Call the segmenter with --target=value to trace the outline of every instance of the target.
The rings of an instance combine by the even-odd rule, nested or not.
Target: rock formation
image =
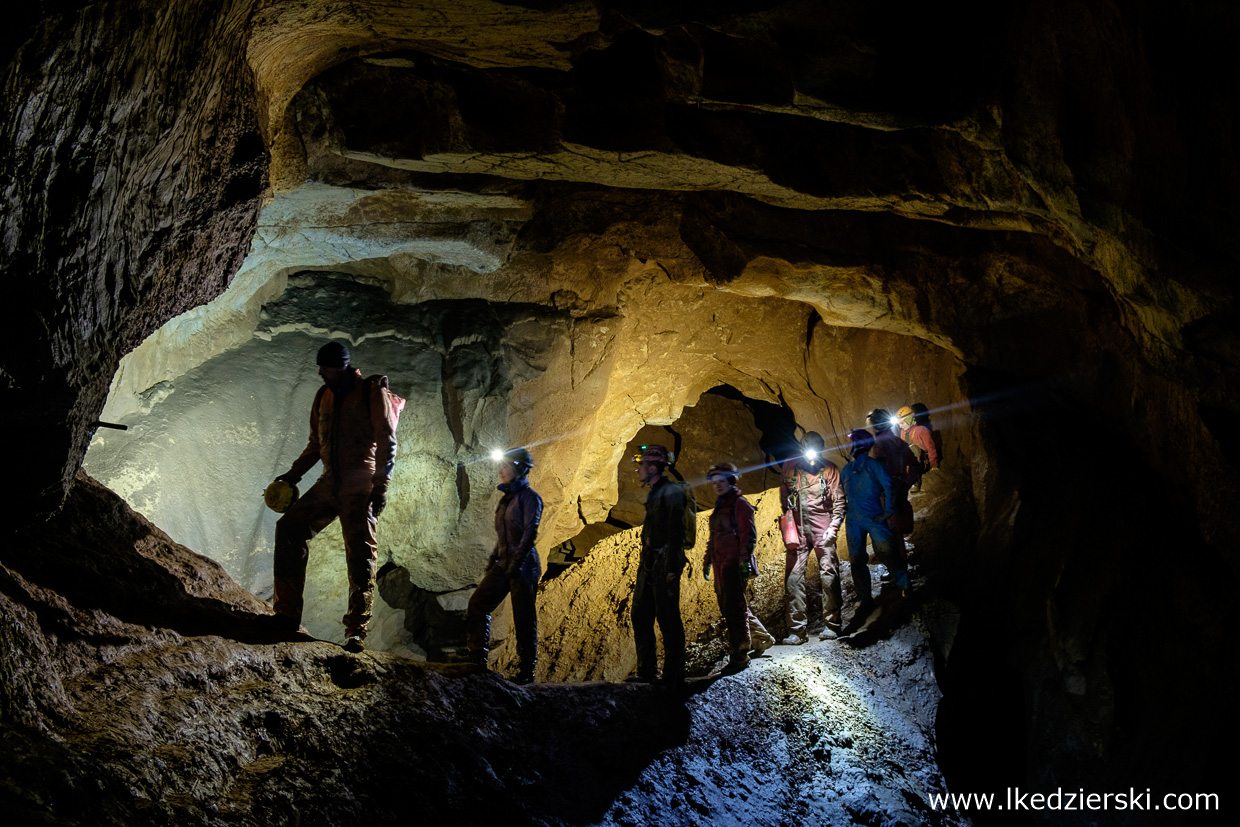
[[[629,446],[664,428],[711,440],[689,411],[731,393],[724,446],[741,449],[744,411],[769,404],[785,422],[837,438],[876,405],[929,404],[947,457],[925,516],[937,526],[924,563],[935,594],[961,607],[955,635],[937,642],[938,760],[952,789],[1156,786],[1166,791],[1221,789],[1221,769],[1204,757],[1238,733],[1227,691],[1237,678],[1228,584],[1238,565],[1237,450],[1228,425],[1240,408],[1235,301],[1238,80],[1229,57],[1240,23],[1231,4],[1029,0],[1007,4],[731,3],[253,0],[36,4],[17,13],[3,37],[5,118],[0,124],[3,254],[13,344],[0,357],[0,404],[20,482],[6,496],[4,716],[11,779],[88,777],[98,739],[67,743],[62,720],[106,727],[108,708],[82,700],[127,676],[162,687],[155,719],[125,718],[167,775],[102,780],[112,822],[144,809],[203,822],[230,818],[197,808],[173,710],[206,686],[274,682],[273,711],[354,663],[314,643],[262,644],[265,550],[271,522],[256,505],[258,491],[300,447],[314,377],[308,356],[327,336],[347,340],[407,398],[386,550],[384,648],[418,658],[443,645],[490,545],[490,444],[536,446],[535,485],[547,502],[540,549],[586,535],[605,552],[547,586],[546,628],[582,609],[570,595],[588,565],[624,574],[626,534],[598,538],[639,518],[620,481]],[[450,783],[493,777],[532,820],[600,818],[621,779],[588,802],[550,803],[501,761]],[[84,464],[179,541],[221,563],[241,587],[187,550],[171,551],[172,581],[150,564],[151,529],[78,472]],[[547,662],[548,677],[619,675],[625,643],[615,630],[605,651]],[[385,655],[368,662],[435,691],[457,678]],[[614,777],[635,778],[658,744],[642,742]],[[236,812],[294,817],[255,791]],[[283,776],[290,791],[318,784],[321,765]],[[616,687],[587,690],[635,707],[648,701]],[[340,585],[309,597],[333,617]],[[313,730],[327,710],[303,707],[297,728]],[[328,568],[337,539],[325,534],[315,552]],[[536,745],[539,712],[517,724]],[[120,591],[92,595],[93,572]],[[479,678],[476,691],[523,698]],[[129,432],[98,431],[99,419],[132,425]],[[1225,710],[1203,730],[1198,710]],[[386,808],[367,792],[356,807]]]

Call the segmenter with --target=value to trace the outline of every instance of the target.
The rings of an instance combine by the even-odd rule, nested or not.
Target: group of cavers
[[[861,624],[874,609],[866,539],[889,571],[892,585],[906,596],[911,589],[903,536],[913,528],[908,491],[940,463],[932,435],[913,408],[904,407],[893,417],[881,409],[868,414],[870,429],[851,430],[845,450],[849,459],[842,469],[827,458],[824,438],[811,430],[800,439],[801,454],[780,464],[781,531],[786,549],[785,588],[789,634],[780,643],[794,646],[809,641],[805,578],[810,551],[816,555],[822,584],[823,641],[842,635],[842,593],[837,541],[844,528],[858,603],[849,627]],[[316,354],[323,383],[312,404],[309,443],[287,473],[277,477],[264,494],[269,506],[283,513],[277,523],[274,556],[274,607],[278,623],[291,631],[300,628],[310,538],[339,518],[345,545],[349,590],[344,649],[362,652],[373,605],[377,519],[384,508],[396,452],[396,426],[404,401],[389,390],[385,376],[361,377],[346,346],[331,341]],[[637,664],[630,681],[683,685],[685,677],[685,634],[680,612],[680,585],[693,539],[695,503],[691,488],[666,476],[676,457],[662,445],[647,445],[633,459],[638,480],[649,487],[631,613]],[[535,546],[544,503],[527,480],[535,462],[526,448],[515,448],[499,456],[498,488],[502,493],[495,514],[496,543],[482,577],[469,602],[466,616],[468,660],[482,669],[488,665],[491,613],[510,596],[519,667],[515,683],[534,681],[538,646],[536,592],[543,569]],[[717,495],[701,570],[713,583],[727,630],[730,656],[724,672],[736,672],[777,642],[748,607],[747,582],[757,576],[755,511],[739,489],[740,468],[727,462],[711,466],[705,477]],[[324,472],[301,497],[295,485],[320,460]],[[659,676],[655,624],[663,639],[663,671]]]

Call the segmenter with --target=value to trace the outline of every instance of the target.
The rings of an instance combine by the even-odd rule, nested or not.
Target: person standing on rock
[[[781,467],[780,501],[786,514],[791,516],[798,529],[799,545],[788,549],[786,555],[785,579],[789,636],[781,642],[786,645],[804,644],[808,639],[808,623],[804,582],[810,549],[816,554],[822,586],[822,598],[825,627],[821,635],[824,640],[834,638],[840,633],[842,594],[836,540],[845,518],[846,500],[840,484],[839,468],[824,456],[825,442],[817,432],[809,431],[801,440],[802,456],[785,462]]]
[[[899,437],[908,445],[918,461],[918,470],[916,479],[911,482],[920,491],[921,476],[939,467],[938,451],[930,428],[917,422],[917,413],[912,406],[903,406],[897,412]]]
[[[702,566],[711,568],[718,603],[728,631],[730,660],[725,668],[726,674],[739,671],[748,665],[750,648],[759,655],[774,644],[774,639],[749,608],[746,593],[747,580],[758,575],[754,555],[757,539],[753,508],[738,487],[739,469],[731,463],[713,465],[707,472],[707,481],[714,487],[717,497],[709,523],[710,532]]]
[[[377,519],[384,508],[397,450],[396,425],[399,410],[383,376],[364,378],[351,364],[347,346],[331,341],[317,352],[318,373],[324,381],[311,406],[309,443],[288,472],[275,479],[294,485],[321,459],[324,471],[315,484],[286,510],[276,525],[274,556],[274,610],[293,631],[300,626],[310,539],[339,517],[344,538],[349,586],[348,609],[343,619],[347,651],[362,652],[372,609],[377,550],[376,539]]]
[[[535,546],[543,508],[543,500],[530,486],[527,475],[533,466],[532,455],[522,447],[505,452],[500,458],[498,490],[503,493],[495,512],[496,544],[482,579],[469,601],[466,620],[469,657],[471,662],[486,669],[489,649],[491,614],[507,595],[511,597],[513,624],[519,660],[519,670],[514,682],[522,685],[531,683],[535,676],[538,642],[536,592],[541,573],[541,562]]]
[[[906,561],[906,547],[903,537],[913,529],[913,511],[909,501],[908,492],[918,473],[918,461],[908,445],[896,433],[889,413],[882,409],[876,409],[867,414],[867,423],[874,431],[874,444],[868,453],[871,457],[880,461],[890,476],[894,501],[892,507],[893,515],[888,524],[895,536],[894,543],[895,553],[901,561]]]
[[[895,534],[888,526],[894,500],[892,481],[883,462],[869,455],[875,441],[869,431],[857,428],[848,434],[851,460],[841,472],[841,482],[847,497],[847,514],[846,535],[854,586],[860,602],[852,624],[859,625],[872,611],[874,607],[866,546],[867,535],[872,542],[875,554],[891,571],[894,584],[907,594],[910,588],[907,568],[902,555],[897,555],[895,549]]]
[[[643,446],[641,454],[635,458],[637,475],[641,483],[650,487],[641,534],[641,549],[631,612],[637,658],[636,673],[631,680],[650,683],[657,679],[657,648],[654,628],[656,621],[662,634],[664,650],[663,683],[673,687],[683,686],[685,676],[685,633],[680,611],[680,579],[686,563],[685,544],[686,510],[696,505],[689,502],[684,489],[664,476],[664,471],[674,460],[669,451],[661,445]]]

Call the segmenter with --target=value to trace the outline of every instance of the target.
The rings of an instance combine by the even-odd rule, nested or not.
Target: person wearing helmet
[[[785,580],[789,635],[781,642],[786,645],[803,644],[809,639],[804,580],[811,548],[817,557],[822,588],[823,611],[825,624],[824,635],[836,635],[840,632],[842,595],[837,552],[837,537],[845,516],[846,502],[838,467],[825,457],[825,442],[817,432],[809,431],[801,440],[802,456],[785,461],[781,467],[780,500],[784,510],[796,523],[800,539],[799,545],[789,548],[786,553]]]
[[[728,631],[730,658],[724,672],[730,673],[747,667],[751,648],[759,655],[774,643],[774,639],[749,608],[746,596],[746,570],[756,577],[756,568],[753,555],[757,540],[753,508],[738,488],[739,471],[734,464],[725,463],[711,466],[706,476],[708,482],[714,487],[717,497],[709,523],[710,531],[702,566],[711,568],[718,603]]]
[[[894,535],[887,522],[893,516],[891,505],[894,501],[891,478],[883,462],[870,456],[875,440],[868,430],[856,429],[848,434],[851,459],[841,473],[841,482],[847,497],[846,535],[854,584],[860,602],[852,623],[859,624],[874,610],[866,546],[867,535],[872,542],[876,556],[890,568],[896,585],[906,593],[909,588],[908,572],[894,551]]]
[[[685,671],[685,635],[680,610],[680,578],[685,565],[685,510],[690,507],[684,490],[663,475],[675,459],[663,445],[643,446],[642,453],[634,458],[637,478],[650,488],[641,533],[641,550],[631,611],[637,662],[633,681],[652,682],[657,679],[657,652],[654,628],[657,621],[662,636],[664,649],[663,683],[673,687],[683,686]]]
[[[895,433],[892,418],[886,410],[876,409],[867,414],[867,424],[874,430],[875,442],[868,454],[883,463],[891,478],[894,501],[893,516],[888,524],[895,535],[895,554],[902,560],[906,559],[904,536],[913,529],[913,512],[907,493],[919,474],[918,461],[908,445]]]
[[[292,629],[299,628],[303,610],[303,595],[310,539],[337,518],[341,521],[349,583],[348,609],[343,619],[346,637],[345,649],[362,652],[373,605],[373,593],[377,554],[376,522],[384,507],[397,449],[395,410],[384,382],[364,378],[351,364],[347,346],[331,341],[317,352],[318,372],[324,382],[311,407],[309,443],[287,472],[275,479],[293,486],[320,460],[324,468],[321,476],[306,493],[291,503],[277,522],[274,547],[274,612]]]
[[[507,596],[511,596],[513,623],[520,666],[514,683],[527,684],[534,680],[538,646],[536,592],[541,573],[541,562],[535,546],[543,507],[543,500],[530,486],[527,475],[534,465],[530,454],[524,447],[507,451],[500,457],[498,490],[503,492],[495,512],[496,544],[481,581],[469,601],[466,618],[468,651],[471,662],[486,669],[490,640],[491,614]]]
[[[909,445],[918,462],[918,474],[911,484],[919,488],[922,475],[939,467],[939,459],[937,449],[930,429],[917,421],[917,413],[912,406],[903,406],[897,411],[898,429],[900,438]]]

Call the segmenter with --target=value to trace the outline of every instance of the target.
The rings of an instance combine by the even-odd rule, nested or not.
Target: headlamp
[[[815,449],[806,449],[803,455],[805,459],[811,462],[817,460],[819,456],[819,452]]]
[[[504,452],[498,449],[496,449],[491,452],[490,457],[493,461],[497,462],[501,462],[504,458]]]

